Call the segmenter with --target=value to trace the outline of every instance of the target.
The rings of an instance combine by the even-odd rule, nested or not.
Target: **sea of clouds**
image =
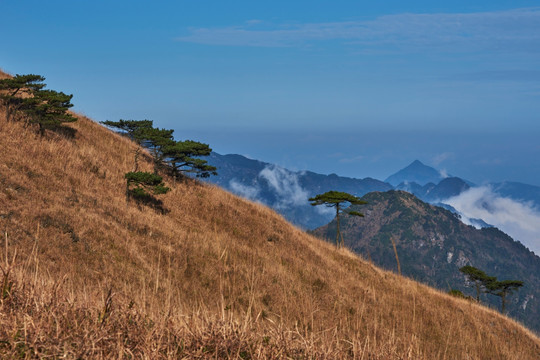
[[[499,195],[489,186],[481,186],[479,187],[473,187],[454,197],[444,200],[443,202],[455,208],[460,214],[464,223],[471,225],[473,224],[470,219],[481,219],[487,223],[495,226],[523,244],[536,254],[540,256],[540,210],[533,206],[532,202],[523,202]]]

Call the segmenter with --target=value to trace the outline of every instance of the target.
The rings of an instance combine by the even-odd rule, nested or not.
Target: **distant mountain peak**
[[[433,168],[424,164],[418,160],[414,160],[411,164],[394,174],[388,177],[385,182],[389,183],[394,186],[397,186],[402,183],[409,183],[414,182],[422,186],[427,184],[431,182],[435,184],[439,183],[444,177],[440,175],[440,172]]]

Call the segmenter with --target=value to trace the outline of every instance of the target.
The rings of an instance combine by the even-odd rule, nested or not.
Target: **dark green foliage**
[[[468,277],[470,281],[475,283],[477,292],[477,302],[479,299],[479,294],[481,289],[490,294],[501,297],[501,311],[504,315],[506,307],[506,297],[523,286],[523,281],[515,280],[508,280],[498,281],[496,277],[487,276],[483,271],[471,266],[465,266],[459,269],[463,273]]]
[[[133,199],[140,203],[149,205],[163,212],[162,202],[154,197],[154,195],[159,195],[167,193],[171,188],[166,187],[162,181],[162,177],[156,174],[137,171],[139,172],[129,172],[125,174],[126,182],[127,180],[126,191],[126,200]]]
[[[67,111],[74,105],[71,102],[73,95],[68,95],[64,93],[53,90],[43,90],[46,85],[42,82],[46,79],[39,75],[29,74],[27,75],[17,75],[12,78],[0,80],[0,100],[6,109],[6,116],[8,121],[21,118],[31,124],[37,124],[39,127],[39,131],[43,136],[45,129],[54,130],[61,129],[63,123],[76,121],[77,119]]]
[[[184,141],[178,141],[165,149],[165,154],[166,160],[171,166],[174,175],[176,176],[178,173],[183,172],[195,173],[197,177],[208,177],[211,175],[217,175],[216,167],[209,165],[206,160],[201,159],[197,157],[210,155],[212,149],[206,144],[191,140]]]
[[[480,293],[486,291],[488,284],[496,280],[496,278],[489,276],[483,271],[479,269],[472,266],[467,265],[460,268],[459,270],[468,277],[469,281],[474,284],[476,291],[476,300],[480,302]]]
[[[487,288],[490,294],[501,297],[501,313],[505,314],[506,306],[506,297],[516,291],[524,285],[523,281],[515,280],[508,280],[498,281],[494,279],[494,280],[487,284]]]
[[[0,80],[0,100],[6,109],[6,115],[7,121],[10,121],[17,113],[23,105],[27,103],[29,98],[36,92],[44,88],[45,84],[42,82],[46,79],[39,75],[32,74],[22,75],[17,74],[15,77]]]
[[[118,121],[108,121],[110,120],[100,122],[108,127],[115,128],[119,130],[131,139],[135,141],[140,144],[139,138],[134,135],[140,133],[141,133],[142,129],[149,128],[153,127],[153,120],[125,120],[121,119]]]
[[[315,206],[324,204],[328,207],[336,207],[336,245],[339,247],[343,246],[344,242],[343,237],[340,230],[339,215],[342,211],[340,208],[342,204],[349,203],[352,205],[362,205],[368,203],[355,196],[348,193],[335,191],[330,191],[325,193],[317,195],[314,197],[308,199],[311,203],[311,205]],[[361,213],[356,211],[349,211],[345,214],[362,217],[365,216]],[[339,240],[341,236],[341,244]]]
[[[200,159],[201,156],[209,156],[212,150],[207,143],[206,144],[191,140],[181,141],[174,141],[173,136],[174,130],[154,128],[151,120],[122,120],[116,121],[105,121],[101,123],[109,127],[118,129],[140,145],[149,149],[152,154],[154,161],[154,173],[156,173],[166,165],[169,165],[172,173],[175,177],[181,173],[194,173],[198,177],[208,177],[211,175],[217,175],[216,167],[209,165],[206,160]],[[136,159],[135,172],[137,169],[137,151]]]
[[[154,173],[157,173],[164,166],[165,153],[165,149],[175,144],[173,137],[174,130],[170,129],[162,129],[150,127],[143,127],[134,132],[134,137],[141,142],[143,146],[149,149],[152,154],[154,161]]]
[[[315,197],[309,199],[309,200],[313,206],[320,205],[325,205],[328,207],[338,207],[342,204],[347,202],[353,205],[360,205],[368,203],[355,196],[348,193],[335,191],[330,191],[323,194],[316,195]]]
[[[22,108],[27,116],[29,123],[38,124],[40,133],[43,134],[46,129],[54,130],[60,127],[64,123],[78,120],[67,111],[74,105],[71,102],[73,95],[68,95],[62,92],[58,92],[54,90],[40,90],[35,92],[34,93],[34,97],[24,104]]]
[[[150,191],[155,195],[164,194],[170,190],[168,187],[165,187],[162,181],[162,177],[156,174],[146,172],[142,172],[129,172],[124,175],[127,181],[127,185],[130,189],[134,186],[136,187],[132,190],[139,189],[135,191],[139,194],[142,194],[141,190],[145,192]]]

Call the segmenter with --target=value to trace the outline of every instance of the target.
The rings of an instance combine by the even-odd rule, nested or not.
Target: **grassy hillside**
[[[134,144],[82,116],[71,126],[78,131],[72,140],[49,132],[44,138],[19,123],[8,123],[0,111],[0,221],[3,277],[0,310],[0,358],[65,358],[314,358],[415,359],[458,358],[483,359],[536,359],[540,357],[540,340],[525,328],[491,310],[446,295],[415,282],[376,268],[356,256],[304,233],[267,208],[243,200],[215,187],[191,181],[171,184],[172,191],[162,197],[167,213],[162,215],[149,208],[126,205],[123,174],[132,169]],[[147,158],[142,167],[150,170],[152,166]]]

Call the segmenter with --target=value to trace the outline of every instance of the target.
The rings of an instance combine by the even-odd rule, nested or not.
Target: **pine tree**
[[[171,129],[162,129],[150,127],[146,127],[138,129],[133,135],[142,142],[143,146],[149,149],[153,157],[154,163],[154,173],[157,174],[162,167],[163,167],[166,155],[166,149],[169,148],[175,144],[172,134],[175,131]]]
[[[313,206],[321,205],[325,205],[328,207],[336,207],[336,221],[337,225],[336,236],[336,244],[338,248],[343,246],[344,242],[343,237],[340,230],[340,215],[343,211],[342,205],[348,203],[352,205],[362,205],[368,203],[355,196],[344,192],[330,191],[323,194],[316,195],[315,197],[309,199],[309,200]],[[346,214],[356,216],[363,217],[364,215],[359,212],[350,210],[345,212]],[[338,241],[341,237],[341,243]]]
[[[494,281],[497,281],[495,277],[488,276],[485,272],[479,269],[469,265],[460,268],[459,271],[466,275],[468,279],[474,286],[476,290],[476,301],[479,302],[480,300],[480,294],[487,291],[488,284]]]
[[[8,122],[15,116],[16,116],[21,107],[22,107],[29,102],[29,98],[33,97],[34,93],[43,89],[46,85],[42,82],[46,79],[42,76],[33,74],[21,75],[17,74],[16,76],[0,80],[0,101],[6,110],[6,118]]]
[[[505,280],[501,281],[493,280],[487,284],[487,288],[490,294],[501,297],[501,313],[504,314],[506,309],[507,296],[510,295],[524,285],[523,281],[515,280]]]
[[[172,172],[175,177],[180,173],[194,173],[198,177],[208,177],[211,175],[217,175],[216,167],[209,165],[206,160],[200,159],[199,156],[209,156],[212,150],[207,144],[191,140],[184,141],[178,141],[164,149],[166,159],[171,166]]]
[[[33,92],[33,97],[28,99],[22,107],[23,111],[27,115],[29,123],[37,124],[39,127],[39,131],[43,136],[45,129],[56,130],[64,123],[77,121],[77,118],[70,114],[68,111],[73,105],[71,102],[73,95],[68,95],[62,92],[58,92],[54,90],[38,90]]]
[[[147,172],[127,172],[125,176],[127,183],[129,198],[133,198],[137,200],[147,202],[153,198],[153,195],[158,195],[167,193],[171,189],[164,185],[162,177],[158,175]]]

